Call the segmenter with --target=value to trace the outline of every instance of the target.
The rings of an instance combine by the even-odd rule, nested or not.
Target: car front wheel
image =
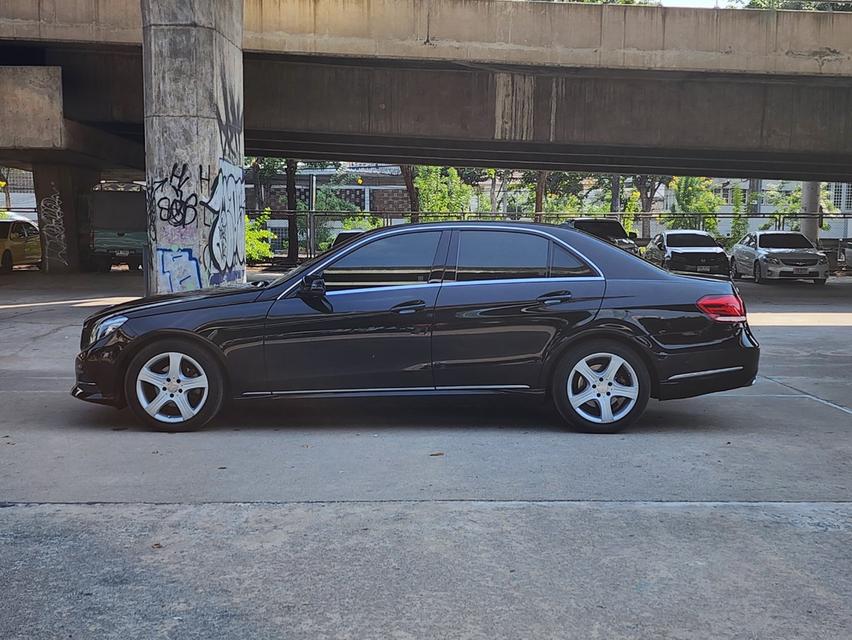
[[[753,277],[755,284],[765,284],[765,280],[762,275],[762,270],[759,262],[754,262]]]
[[[616,433],[631,424],[644,413],[650,393],[650,377],[646,366],[639,356],[631,349],[617,342],[606,340],[593,340],[569,349],[556,368],[551,390],[554,403],[561,417],[576,430],[593,433]]]
[[[154,429],[164,431],[192,431],[205,426],[219,411],[222,405],[225,385],[220,366],[207,350],[189,341],[177,339],[160,341],[142,349],[132,360],[125,377],[125,396],[132,411],[143,423]]]

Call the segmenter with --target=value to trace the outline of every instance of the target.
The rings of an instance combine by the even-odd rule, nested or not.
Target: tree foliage
[[[270,245],[270,241],[275,238],[275,234],[265,227],[270,217],[270,210],[267,206],[260,215],[253,219],[246,216],[245,227],[245,253],[247,262],[254,263],[273,257],[273,253]]]
[[[718,220],[715,214],[724,201],[713,192],[711,179],[703,177],[679,176],[672,179],[671,186],[674,191],[675,199],[670,213],[664,214],[663,218],[668,228],[673,229],[703,229],[716,235],[718,228]]]
[[[474,191],[470,185],[463,182],[455,167],[419,166],[414,181],[418,194],[421,211],[436,213],[465,212],[469,210]]]

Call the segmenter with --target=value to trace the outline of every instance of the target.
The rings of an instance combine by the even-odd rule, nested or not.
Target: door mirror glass
[[[301,294],[308,297],[317,298],[325,297],[326,291],[326,287],[325,282],[321,274],[305,276],[302,281],[300,289]]]
[[[629,238],[630,239],[634,241],[638,239],[638,234],[634,232],[629,232],[628,236]]]

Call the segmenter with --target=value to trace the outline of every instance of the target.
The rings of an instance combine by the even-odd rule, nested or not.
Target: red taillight
[[[703,297],[697,301],[696,305],[700,310],[714,321],[732,323],[746,321],[746,312],[744,304],[740,298],[734,294],[726,294],[724,295],[708,295]]]

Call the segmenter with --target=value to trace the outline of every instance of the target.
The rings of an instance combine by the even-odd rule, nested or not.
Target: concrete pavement
[[[211,637],[294,638],[841,638],[850,635],[852,511],[852,402],[849,397],[852,362],[852,281],[833,282],[822,290],[807,284],[741,285],[763,349],[760,380],[748,389],[669,403],[652,402],[645,417],[624,435],[596,436],[564,432],[548,409],[526,401],[482,399],[281,402],[238,404],[202,433],[162,435],[141,430],[127,413],[77,402],[67,396],[80,321],[98,305],[139,293],[142,279],[126,273],[63,279],[61,290],[37,272],[0,277],[0,503],[0,619],[0,638],[207,638]]]

